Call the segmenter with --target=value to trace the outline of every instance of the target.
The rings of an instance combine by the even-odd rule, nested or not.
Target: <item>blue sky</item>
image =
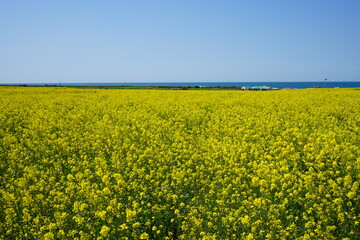
[[[9,0],[0,2],[0,83],[116,82],[170,82],[199,81],[323,81],[324,77],[331,81],[360,81],[360,1],[307,0],[299,1],[278,0],[228,1],[199,0],[165,1],[152,0],[112,1],[108,0],[100,1],[84,0],[40,1],[36,0],[28,1]]]

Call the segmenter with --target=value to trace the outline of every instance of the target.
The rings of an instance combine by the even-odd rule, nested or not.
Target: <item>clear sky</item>
[[[304,0],[300,1],[278,0],[256,0],[252,1],[230,0],[131,0],[127,1],[93,0],[63,0],[59,1],[43,0],[2,0],[0,4],[0,83],[116,82],[249,81],[323,81],[324,77],[331,81],[360,81],[360,0]]]

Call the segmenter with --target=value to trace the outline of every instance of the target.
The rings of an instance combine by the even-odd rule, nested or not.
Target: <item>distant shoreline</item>
[[[317,82],[146,82],[128,83],[124,82],[112,83],[63,83],[7,83],[0,84],[2,86],[32,86],[37,87],[41,86],[46,87],[64,87],[99,88],[111,88],[132,89],[136,88],[143,89],[214,89],[226,89],[241,90],[241,88],[249,89],[250,88],[254,88],[269,87],[271,90],[276,89],[295,89],[318,88],[360,88],[360,81],[346,81],[342,82],[322,81]]]
[[[308,89],[326,89],[349,88],[360,88],[360,87],[329,87],[325,88],[320,86],[316,87],[304,88],[277,88],[266,86],[241,87],[232,86],[230,87],[224,86],[208,86],[210,87],[202,86],[194,86],[196,87],[188,86],[123,86],[125,85],[119,86],[89,86],[71,85],[73,86],[65,85],[47,85],[49,84],[41,85],[32,85],[20,84],[18,85],[0,85],[4,87],[33,87],[38,88],[42,87],[53,88],[57,87],[64,88],[88,89],[142,89],[147,90],[145,89],[151,90],[149,89],[158,90],[227,90],[250,91],[266,91],[285,90]]]

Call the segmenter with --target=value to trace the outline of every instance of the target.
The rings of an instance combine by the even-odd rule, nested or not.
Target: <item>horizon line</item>
[[[336,80],[323,80],[311,81],[307,80],[303,81],[270,81],[265,80],[261,81],[111,81],[107,82],[103,81],[96,82],[98,81],[91,81],[87,82],[83,81],[79,82],[59,81],[53,82],[8,82],[1,83],[0,81],[0,85],[14,85],[23,84],[21,85],[28,84],[81,84],[98,84],[96,83],[103,84],[120,84],[141,83],[253,83],[257,83],[261,82],[274,83],[284,82],[288,83],[307,82],[356,82],[360,82],[360,80],[348,80],[344,81]]]

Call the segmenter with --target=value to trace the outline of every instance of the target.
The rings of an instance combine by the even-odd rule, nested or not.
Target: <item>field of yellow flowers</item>
[[[0,239],[360,239],[360,89],[316,89],[264,92],[192,90],[182,91],[160,90],[136,90],[10,87],[0,87]]]

